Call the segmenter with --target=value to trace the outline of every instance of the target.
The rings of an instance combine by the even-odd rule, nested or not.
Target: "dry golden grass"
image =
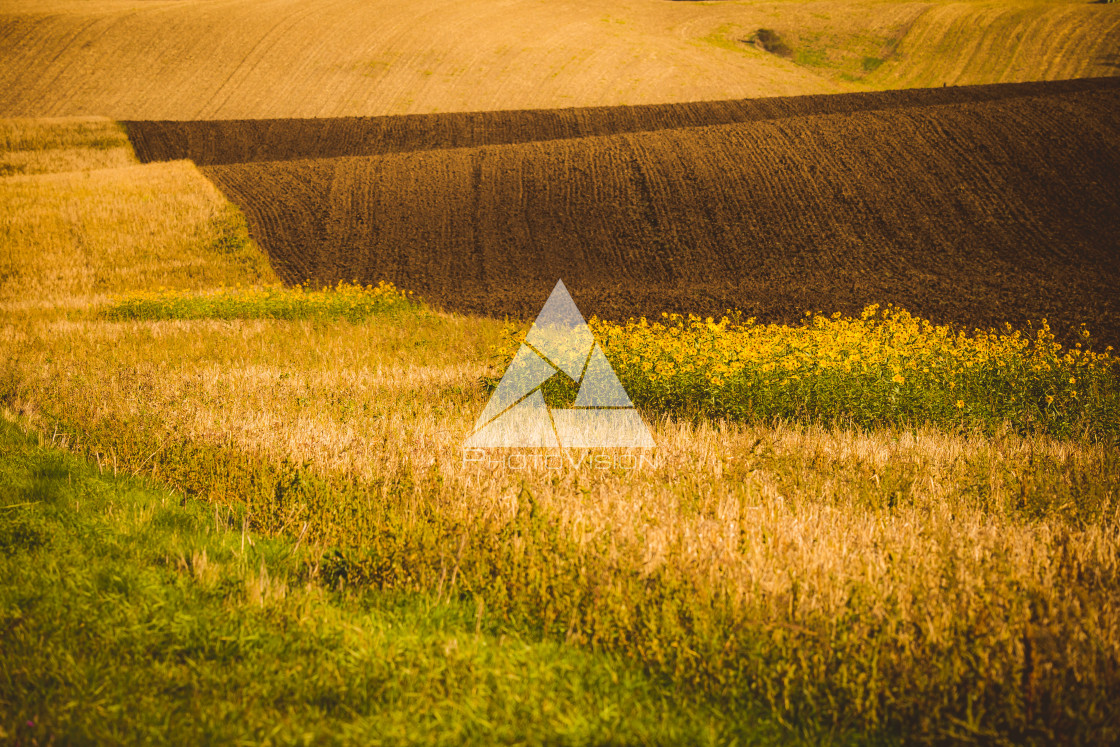
[[[63,13],[7,6],[0,23],[0,114],[25,116],[95,113],[121,118],[216,118],[350,115],[629,103],[836,91],[835,84],[757,50],[728,50],[699,41],[726,15],[696,24],[706,10],[689,4],[618,0],[608,5],[588,0],[558,4],[527,0],[475,0],[469,3],[429,0],[406,4],[325,0],[262,2],[246,0],[230,3],[163,3],[137,8],[68,5]]]
[[[0,226],[0,308],[10,311],[56,306],[73,307],[126,290],[147,287],[197,289],[225,283],[276,281],[269,266],[250,241],[241,216],[188,161],[137,166],[121,130],[115,123],[78,121],[37,123],[0,120],[0,163],[11,163],[18,158],[34,170],[62,172],[0,177],[0,202],[6,206]]]
[[[882,88],[924,87],[989,82],[1005,82],[1117,75],[1120,70],[1120,14],[1106,4],[1064,3],[950,3],[931,6],[911,25],[888,61],[867,79],[869,83]],[[936,60],[937,64],[913,64],[922,59]]]
[[[842,649],[864,675],[877,658],[892,686],[919,686],[920,669],[990,650],[992,670],[975,682],[966,667],[944,680],[986,689],[1023,670],[1024,645],[1046,666],[1041,692],[1073,677],[1111,689],[1100,668],[1120,659],[1120,611],[1113,581],[1120,573],[1120,457],[1108,446],[1001,435],[949,434],[932,430],[859,432],[795,426],[773,427],[653,421],[656,453],[640,470],[564,465],[556,471],[537,461],[466,462],[460,446],[485,400],[476,380],[488,371],[484,351],[497,325],[458,317],[423,315],[391,326],[261,322],[110,323],[88,319],[34,320],[4,328],[1,345],[20,352],[3,372],[10,414],[65,435],[71,446],[92,453],[104,467],[181,481],[184,468],[175,462],[183,448],[210,448],[217,454],[244,454],[272,465],[301,464],[319,479],[367,485],[349,498],[332,498],[331,511],[358,517],[395,500],[405,506],[403,533],[423,533],[432,512],[455,527],[498,527],[515,522],[525,494],[574,552],[616,568],[617,578],[596,584],[624,583],[629,574],[680,578],[685,606],[717,597],[768,630],[804,630],[828,638],[826,659]],[[252,504],[261,528],[294,534],[308,524],[313,542],[362,548],[365,519],[343,522],[302,501],[265,516],[263,504]],[[182,483],[218,502],[243,500],[201,477]],[[840,700],[884,697],[873,680],[835,691]],[[844,619],[857,628],[841,647],[826,621]],[[815,676],[790,659],[792,688]],[[730,633],[718,627],[688,645],[712,645]],[[879,703],[867,718],[889,720]],[[779,714],[797,711],[775,702]],[[791,695],[775,684],[778,700]]]
[[[99,114],[122,118],[226,118],[382,114],[623,104],[820,93],[853,88],[978,83],[1114,74],[1120,45],[1112,9],[1079,3],[887,3],[858,0],[775,1],[702,3],[637,0],[545,2],[538,0],[423,0],[407,4],[345,0],[235,0],[229,3],[96,1],[19,3],[0,3],[0,116]],[[789,58],[772,54],[749,42],[760,28],[775,29],[793,49]]]
[[[124,129],[114,121],[101,118],[63,118],[59,119],[18,119],[0,120],[0,177],[24,174],[36,174],[120,167],[135,165],[137,161]]]

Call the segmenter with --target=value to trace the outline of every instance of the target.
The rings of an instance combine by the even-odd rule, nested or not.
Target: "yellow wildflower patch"
[[[1031,335],[1014,329],[970,331],[932,323],[898,308],[872,305],[856,316],[810,314],[798,325],[761,324],[737,315],[715,319],[666,313],[656,322],[641,318],[622,323],[590,319],[592,329],[635,404],[648,410],[687,416],[710,416],[749,420],[836,421],[864,425],[929,422],[943,425],[993,427],[1003,421],[1022,431],[1120,433],[1120,361],[1108,350],[1098,353],[1082,348],[1066,348],[1057,342],[1045,319]],[[507,361],[523,334],[512,328],[498,355]]]

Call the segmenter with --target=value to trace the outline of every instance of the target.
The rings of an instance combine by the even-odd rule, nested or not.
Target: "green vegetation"
[[[537,640],[479,607],[443,596],[382,593],[344,584],[330,553],[297,539],[263,537],[243,529],[246,513],[240,506],[217,509],[150,482],[101,474],[97,468],[57,450],[41,447],[8,421],[0,421],[0,669],[0,739],[24,743],[214,743],[483,744],[724,743],[736,735],[756,741],[779,731],[741,712],[720,711],[670,689],[610,655]]]
[[[899,309],[872,306],[858,318],[807,316],[800,326],[764,325],[736,316],[716,320],[668,315],[653,324],[642,318],[622,325],[593,319],[590,325],[634,403],[648,412],[686,418],[726,418],[735,421],[821,423],[865,428],[932,425],[955,430],[979,429],[991,434],[1005,428],[1025,434],[1043,433],[1065,437],[1074,435],[1120,443],[1120,362],[1110,347],[1097,354],[1086,349],[1091,334],[1082,327],[1075,347],[1064,349],[1043,320],[1033,337],[1014,330],[966,332],[947,325],[937,326]],[[575,398],[579,385],[565,375],[549,379],[542,392],[551,407],[567,407]],[[524,339],[527,329],[509,325],[495,351],[498,372],[504,371]],[[488,391],[497,386],[498,375],[483,378]]]
[[[862,70],[866,73],[874,72],[876,70],[886,61],[880,57],[864,57],[861,63]]]
[[[180,490],[244,513],[252,530],[332,548],[320,562],[320,577],[329,585],[445,596],[546,639],[616,653],[674,682],[679,691],[726,698],[730,709],[761,707],[782,723],[819,737],[834,730],[966,739],[989,732],[1014,741],[1072,736],[1078,742],[1114,740],[1111,705],[1120,689],[1113,649],[1119,537],[1116,500],[1120,466],[1112,449],[1064,454],[1062,446],[1016,440],[957,444],[887,435],[852,445],[842,436],[765,430],[688,436],[702,450],[720,442],[747,459],[722,462],[720,479],[683,459],[641,475],[587,470],[503,474],[462,465],[449,447],[428,443],[435,455],[406,456],[407,434],[374,451],[371,478],[272,458],[198,437],[177,436],[179,416],[158,426],[162,395],[138,413],[81,418],[75,409],[45,429],[86,447],[104,466],[157,474]],[[394,412],[410,406],[420,429],[427,428],[423,388],[403,406],[373,399]],[[707,479],[713,493],[665,489]],[[330,410],[328,389],[300,409]],[[236,399],[258,395],[226,388]],[[196,394],[188,407],[210,406]],[[603,516],[607,499],[621,504]]]
[[[736,24],[728,23],[723,23],[714,28],[707,34],[696,41],[730,51],[741,53],[757,54],[757,50],[753,49],[753,40],[743,39],[741,27]]]
[[[159,291],[131,295],[112,303],[101,314],[111,320],[226,319],[259,319],[314,320],[341,319],[356,323],[373,317],[399,313],[415,313],[420,311],[420,305],[390,283],[382,282],[375,286],[361,286],[341,282],[334,288],[324,288],[318,291],[299,286],[289,288],[280,285],[245,288],[224,288],[209,292]]]
[[[757,31],[752,40],[762,46],[766,51],[779,56],[786,57],[793,57],[793,52],[777,32],[772,29],[760,28]]]

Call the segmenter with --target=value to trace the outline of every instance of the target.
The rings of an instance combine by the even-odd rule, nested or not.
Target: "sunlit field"
[[[593,321],[592,328],[658,443],[640,459],[480,457],[461,448],[526,325],[446,313],[390,285],[281,288],[234,210],[189,163],[108,165],[92,154],[81,172],[22,174],[0,179],[8,213],[0,230],[0,411],[3,415],[0,595],[0,736],[18,740],[460,743],[1110,742],[1118,739],[1115,702],[1120,694],[1120,471],[1117,358],[1086,335],[1080,347],[1059,345],[1042,319],[1032,329],[983,331],[935,326],[900,309],[870,308],[861,317],[811,313],[801,325],[763,325],[742,317]],[[108,125],[42,143],[33,170],[71,169],[83,137],[113,140]]]

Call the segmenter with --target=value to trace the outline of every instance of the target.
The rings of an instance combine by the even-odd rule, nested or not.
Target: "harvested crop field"
[[[1096,90],[1120,90],[1120,77],[1061,81],[932,88],[650,105],[429,114],[396,116],[287,119],[124,121],[138,158],[143,162],[188,159],[200,165],[385,154],[427,149],[472,147],[700,126],[722,125],[790,117],[892,109],[902,107],[992,101],[1027,96],[1045,96]]]
[[[210,119],[371,115],[636,104],[809,94],[874,89],[1066,79],[1115,74],[1120,15],[1101,3],[1004,0],[1000,4],[813,0],[695,3],[661,0],[570,0],[560,3],[531,0],[416,0],[407,4],[383,0],[0,0],[0,117],[99,115],[120,119]],[[758,29],[773,29],[787,44],[787,54],[771,53],[755,42]]]
[[[210,166],[204,171],[247,214],[254,235],[286,282],[387,279],[449,309],[500,316],[534,316],[558,277],[563,278],[586,313],[618,319],[667,311],[715,315],[733,307],[767,321],[794,321],[805,309],[857,313],[869,303],[893,303],[938,322],[982,327],[1048,318],[1059,334],[1087,321],[1099,345],[1120,343],[1120,204],[1120,88],[1099,82],[1086,89],[927,106],[909,106],[605,136],[356,157]]]

